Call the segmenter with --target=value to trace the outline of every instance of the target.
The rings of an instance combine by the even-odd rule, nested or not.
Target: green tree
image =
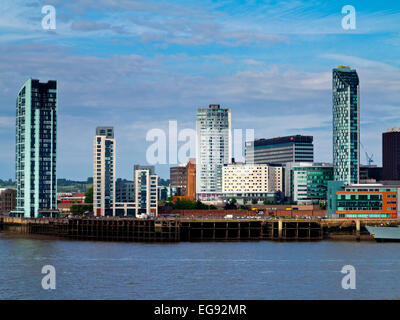
[[[263,202],[264,205],[268,205],[272,203],[268,200],[266,198]]]
[[[259,202],[258,201],[257,199],[252,199],[252,204],[255,205]]]
[[[93,186],[91,186],[85,193],[85,203],[93,203]]]
[[[93,211],[93,206],[91,205],[82,205],[76,204],[78,205],[72,205],[70,208],[70,210],[71,214],[76,215],[83,216],[86,211],[90,211],[89,212]]]

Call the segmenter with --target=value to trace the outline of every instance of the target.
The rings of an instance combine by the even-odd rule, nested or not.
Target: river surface
[[[233,242],[156,244],[74,241],[37,236],[29,236],[0,232],[0,299],[272,299],[400,299],[400,243],[350,242],[327,241],[315,242]],[[42,268],[46,265],[53,265],[56,271],[56,290],[46,290],[42,289]],[[343,290],[341,283],[344,276],[341,272],[343,265],[353,265],[356,271],[356,289]]]

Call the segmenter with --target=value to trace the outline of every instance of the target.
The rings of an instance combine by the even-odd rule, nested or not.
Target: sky
[[[146,151],[152,143],[145,139],[150,129],[162,129],[168,134],[168,121],[177,121],[179,130],[195,129],[196,108],[216,104],[232,110],[232,129],[253,129],[256,139],[296,134],[314,136],[314,161],[332,162],[332,69],[340,65],[347,65],[357,70],[360,80],[361,140],[361,163],[366,163],[365,151],[373,155],[374,163],[381,166],[382,131],[400,125],[400,2],[357,0],[336,1],[178,0],[173,1],[61,0],[2,0],[0,6],[0,179],[15,178],[15,103],[17,91],[29,77],[43,81],[58,80],[58,177],[79,180],[92,176],[93,137],[97,126],[114,126],[117,149],[117,177],[133,180],[133,164],[147,164]],[[356,27],[350,30],[342,28],[342,9],[346,4],[355,8]],[[52,5],[56,12],[56,29],[43,30],[42,21],[46,14],[41,11],[44,5]],[[163,178],[169,178],[169,164],[156,165],[156,172]]]

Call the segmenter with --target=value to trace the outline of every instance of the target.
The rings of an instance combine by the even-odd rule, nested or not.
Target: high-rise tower
[[[359,93],[359,79],[356,71],[345,66],[340,66],[337,68],[333,69],[333,155],[334,177],[334,181],[342,181],[346,184],[355,184],[359,182],[360,139],[360,116]]]
[[[94,139],[94,150],[93,167],[94,171],[93,176],[93,208],[95,216],[115,216],[115,146],[114,131],[113,127],[96,127],[96,135]]]
[[[388,130],[382,134],[382,152],[383,174],[383,180],[400,180],[400,128],[393,128]]]
[[[23,217],[31,217],[50,216],[55,214],[57,209],[57,182],[56,173],[57,151],[57,81],[49,81],[45,83],[29,78],[22,86],[18,93],[16,103],[16,166],[17,202],[16,208],[11,214]]]
[[[197,133],[196,186],[197,198],[205,200],[212,200],[222,194],[222,165],[231,163],[232,154],[231,147],[231,109],[221,109],[219,105],[210,105],[209,108],[198,108],[196,125]]]

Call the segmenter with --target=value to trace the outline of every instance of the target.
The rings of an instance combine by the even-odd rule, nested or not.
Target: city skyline
[[[341,5],[328,3],[317,5],[314,1],[291,4],[279,1],[274,4],[246,3],[245,11],[238,1],[217,4],[206,1],[188,4],[178,1],[169,8],[143,3],[135,8],[123,4],[119,7],[101,2],[96,9],[98,14],[89,15],[87,4],[77,1],[66,4],[55,1],[48,1],[57,9],[57,28],[53,31],[41,29],[41,1],[29,4],[8,1],[0,23],[5,33],[0,39],[1,92],[0,97],[0,175],[2,179],[14,178],[15,96],[21,84],[29,77],[42,80],[57,79],[59,86],[59,146],[58,177],[81,180],[91,176],[92,159],[91,148],[93,132],[98,125],[115,126],[119,160],[117,177],[131,179],[133,163],[146,164],[146,150],[150,143],[145,138],[148,128],[161,128],[167,132],[168,120],[177,120],[179,128],[195,128],[196,108],[215,103],[232,110],[232,128],[255,128],[255,138],[270,138],[295,134],[312,135],[314,139],[316,162],[332,162],[331,83],[331,69],[339,65],[349,65],[357,71],[362,80],[361,95],[361,142],[374,158],[376,164],[381,165],[381,135],[389,128],[398,126],[400,119],[397,111],[400,99],[398,88],[400,84],[398,52],[398,3],[393,1],[381,9],[364,1],[352,2],[357,12],[357,30],[343,30],[341,26]],[[160,177],[167,178],[170,165],[155,166]],[[363,151],[360,157],[361,163],[367,163]],[[172,14],[175,22],[165,19]],[[118,20],[113,19],[113,14],[119,16]],[[154,13],[148,21],[149,13]]]

